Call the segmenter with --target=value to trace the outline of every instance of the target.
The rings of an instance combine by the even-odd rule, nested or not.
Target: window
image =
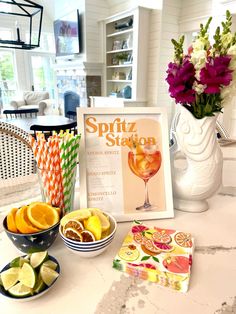
[[[50,95],[50,97],[54,98],[54,79],[53,64],[53,58],[52,58],[48,55],[40,54],[31,55],[32,80],[33,82],[34,90],[37,91],[48,91]]]
[[[43,32],[45,33],[41,33],[40,47],[35,49],[28,53],[29,58],[28,59],[30,63],[29,66],[31,70],[31,83],[35,91],[48,91],[51,98],[54,98],[55,79],[54,77],[53,64],[55,57],[55,51],[54,38],[52,33]]]
[[[4,104],[8,104],[12,98],[16,95],[17,89],[16,74],[15,67],[15,63],[14,52],[10,50],[2,49],[0,49],[0,106],[1,108]]]

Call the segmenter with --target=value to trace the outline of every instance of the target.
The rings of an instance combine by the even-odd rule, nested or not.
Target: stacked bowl
[[[34,252],[47,250],[53,243],[57,237],[59,230],[60,216],[60,212],[59,208],[54,207],[46,203],[42,202],[33,202],[28,205],[24,205],[18,208],[12,208],[4,219],[3,222],[3,227],[8,237],[16,248],[20,251],[28,254]]]
[[[110,245],[114,238],[117,227],[117,225],[116,221],[113,216],[108,213],[102,213],[105,214],[110,223],[110,227],[109,234],[105,237],[99,240],[92,241],[88,242],[83,242],[71,239],[71,238],[66,237],[64,233],[63,232],[63,225],[60,225],[59,232],[60,236],[67,248],[78,255],[82,257],[93,257],[98,255],[104,252]]]

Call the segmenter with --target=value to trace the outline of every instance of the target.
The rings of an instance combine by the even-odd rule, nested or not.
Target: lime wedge
[[[10,288],[16,284],[19,279],[19,274],[21,270],[21,268],[19,267],[14,267],[6,270],[1,273],[1,279],[3,286],[5,290],[9,290]]]
[[[24,297],[32,295],[32,289],[19,282],[20,283],[18,283],[9,289],[8,292],[12,295],[16,297]]]
[[[13,259],[10,264],[10,267],[22,267],[25,262],[28,263],[29,263],[29,260],[26,258],[20,257],[16,257],[18,258]]]
[[[34,286],[33,292],[37,294],[38,293],[42,291],[46,288],[46,285],[43,281],[40,275],[38,275],[37,281],[35,287]]]
[[[47,251],[44,251],[40,252],[36,252],[31,254],[30,259],[30,263],[33,268],[36,268],[42,264],[42,263],[48,259],[48,253]]]
[[[56,280],[59,275],[56,271],[44,265],[42,265],[40,269],[40,274],[44,283],[48,286],[49,286]]]
[[[57,266],[58,266],[57,263],[56,263],[51,260],[47,260],[47,261],[43,263],[43,265],[50,268],[54,270],[56,270]]]
[[[19,273],[19,281],[24,285],[30,288],[33,288],[35,286],[36,280],[36,273],[31,265],[27,263],[24,263]],[[12,269],[14,269],[13,267]]]

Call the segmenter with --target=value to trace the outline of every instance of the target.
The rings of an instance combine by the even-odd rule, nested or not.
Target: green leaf
[[[122,265],[120,264],[120,260],[116,259],[117,260],[113,260],[113,268],[118,269],[116,270],[121,270],[122,269]]]
[[[149,234],[152,235],[152,232],[146,231],[144,231],[145,234]]]
[[[159,263],[159,259],[153,256],[152,255],[152,259],[155,261]]]
[[[141,261],[146,261],[147,260],[152,256],[146,256],[142,257]]]
[[[141,224],[141,222],[136,220],[134,220],[134,223],[139,224]]]

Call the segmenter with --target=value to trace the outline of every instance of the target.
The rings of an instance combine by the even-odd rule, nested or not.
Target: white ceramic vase
[[[175,159],[172,164],[174,203],[175,209],[191,212],[201,212],[207,210],[209,207],[206,199],[210,197],[218,190],[222,182],[222,173],[223,159],[221,150],[217,141],[216,132],[216,121],[218,114],[211,117],[205,117],[201,119],[196,119],[185,107],[181,107],[175,122],[174,135],[177,146],[174,156],[174,160],[178,155],[185,159],[181,167],[177,166],[178,162]]]

